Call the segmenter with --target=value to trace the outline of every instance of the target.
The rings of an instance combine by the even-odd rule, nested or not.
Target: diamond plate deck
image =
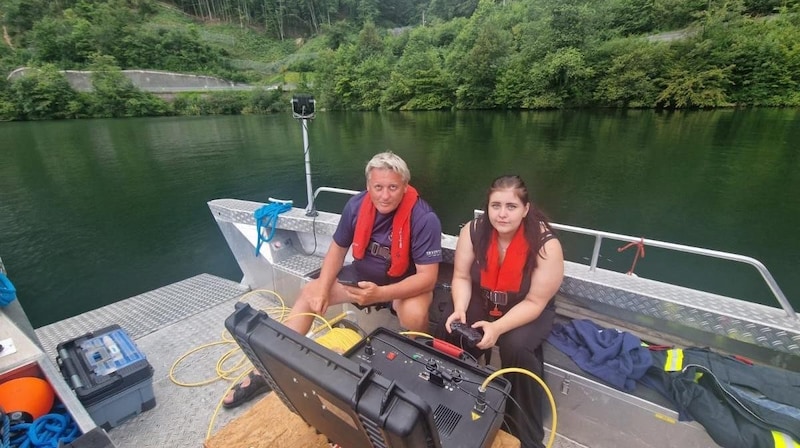
[[[230,383],[219,380],[201,387],[181,387],[172,382],[169,377],[169,371],[173,363],[186,352],[206,344],[216,344],[185,359],[175,371],[179,380],[190,383],[216,377],[215,363],[226,351],[237,347],[233,342],[223,343],[224,319],[233,312],[234,305],[248,290],[237,283],[208,274],[203,274],[35,330],[52,362],[57,344],[114,323],[121,325],[129,333],[154,369],[153,384],[156,407],[134,417],[109,431],[109,436],[118,448],[151,447],[201,447],[216,406]],[[220,427],[240,414],[244,410],[220,411],[216,428]],[[269,303],[257,301],[258,297],[249,296],[248,301],[261,308]]]

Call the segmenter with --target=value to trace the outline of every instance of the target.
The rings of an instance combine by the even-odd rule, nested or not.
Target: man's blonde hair
[[[369,174],[372,169],[387,169],[400,174],[404,182],[407,183],[410,181],[411,173],[405,161],[397,155],[390,151],[386,151],[375,155],[367,164],[365,170],[365,175],[368,181],[369,179]]]

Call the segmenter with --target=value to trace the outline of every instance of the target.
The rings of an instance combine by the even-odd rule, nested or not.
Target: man
[[[427,331],[428,314],[442,256],[441,243],[441,223],[432,209],[409,184],[410,172],[405,162],[391,151],[374,155],[365,168],[366,190],[350,199],[344,207],[339,224],[323,262],[319,277],[304,286],[285,324],[300,334],[307,334],[314,319],[302,313],[324,314],[329,306],[344,303],[353,303],[364,306],[390,302],[399,319],[401,326],[412,331]],[[255,371],[232,389],[223,402],[224,407],[234,407],[269,389],[266,381]],[[345,257],[351,245],[355,261],[350,265],[344,266]],[[347,279],[354,280],[354,284],[346,285],[341,282]]]

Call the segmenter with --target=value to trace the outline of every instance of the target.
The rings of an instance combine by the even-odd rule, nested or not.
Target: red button
[[[396,353],[392,352],[390,352],[386,354],[387,359],[392,360],[396,357]]]

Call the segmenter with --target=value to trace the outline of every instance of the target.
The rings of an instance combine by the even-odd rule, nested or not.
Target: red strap
[[[498,232],[493,229],[486,255],[486,266],[480,271],[480,281],[481,287],[486,289],[510,292],[519,292],[529,251],[529,246],[525,237],[524,227],[520,225],[517,229],[509,245],[502,266],[499,262],[499,249]]]
[[[392,227],[391,260],[388,275],[392,277],[400,277],[407,271],[410,264],[411,254],[411,226],[410,219],[413,208],[419,196],[417,190],[409,184],[405,193],[393,216]],[[364,258],[371,237],[375,218],[376,210],[368,192],[361,202],[354,232],[354,237],[352,245],[352,252],[355,259],[359,260]]]
[[[462,353],[464,353],[462,349],[448,342],[439,339],[433,338],[433,348],[441,352],[459,359]]]
[[[359,260],[364,258],[370,239],[374,222],[376,210],[372,202],[368,192],[363,197],[357,218],[352,246],[352,252],[355,259]]]

